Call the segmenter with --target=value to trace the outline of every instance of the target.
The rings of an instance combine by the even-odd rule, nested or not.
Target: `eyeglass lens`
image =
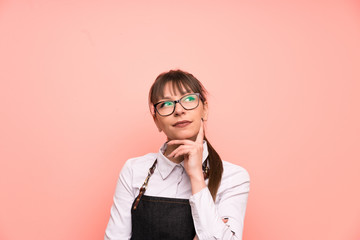
[[[189,110],[193,109],[197,107],[199,102],[199,98],[198,95],[194,94],[190,94],[183,97],[179,100],[179,102],[182,106],[184,109]],[[160,102],[156,107],[157,110],[159,114],[164,116],[172,114],[175,108],[175,102],[173,101],[163,101],[165,102]]]

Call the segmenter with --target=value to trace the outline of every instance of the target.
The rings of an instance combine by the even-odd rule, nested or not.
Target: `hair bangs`
[[[193,92],[200,94],[200,99],[203,103],[207,101],[206,99],[207,91],[198,79],[197,79],[191,74],[187,72],[180,70],[170,70],[169,72],[165,72],[160,74],[155,80],[153,84],[150,89],[149,93],[148,100],[150,111],[154,116],[155,111],[152,104],[155,104],[161,99],[165,98],[164,93],[165,86],[169,83],[170,91],[171,94],[176,95],[176,93],[180,93],[182,95]]]
[[[160,99],[165,97],[164,95],[164,91],[166,84],[170,83],[170,90],[171,94],[176,95],[176,93],[180,93],[182,95],[193,92],[196,93],[200,93],[202,100],[205,100],[206,91],[199,81],[191,74],[180,70],[171,70],[171,71],[160,74],[156,79],[150,90],[149,95],[149,100],[153,105]]]

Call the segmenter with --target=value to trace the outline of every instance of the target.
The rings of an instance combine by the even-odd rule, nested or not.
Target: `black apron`
[[[155,169],[157,160],[155,160],[143,185],[140,190],[139,194],[132,204],[131,214],[132,216],[132,235],[131,240],[193,240],[196,234],[193,221],[190,204],[188,199],[171,198],[151,196],[143,195],[146,189],[148,181]],[[207,177],[209,170],[206,165],[208,161],[204,161],[203,170],[204,168],[204,176]]]

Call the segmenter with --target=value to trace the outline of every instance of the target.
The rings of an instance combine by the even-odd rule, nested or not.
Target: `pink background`
[[[251,178],[251,188],[245,222],[244,240],[301,240],[305,239],[360,240],[360,110],[360,3],[356,1],[163,1],[37,1],[2,1],[0,5],[0,223],[0,240],[32,239],[36,240],[91,239],[102,239],[108,220],[118,174],[126,159],[158,150],[166,137],[158,133],[149,113],[147,103],[148,90],[157,75],[165,70],[178,68],[189,71],[201,80],[210,93],[210,114],[206,129],[207,135],[224,160],[239,164],[249,171]]]

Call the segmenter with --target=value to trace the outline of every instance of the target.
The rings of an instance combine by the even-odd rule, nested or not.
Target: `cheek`
[[[160,127],[164,130],[168,129],[169,127],[169,123],[163,119],[159,120],[158,119],[158,123]]]
[[[204,111],[202,109],[198,109],[200,110],[196,111],[195,116],[196,114],[196,118],[201,118],[202,114],[203,116]]]

